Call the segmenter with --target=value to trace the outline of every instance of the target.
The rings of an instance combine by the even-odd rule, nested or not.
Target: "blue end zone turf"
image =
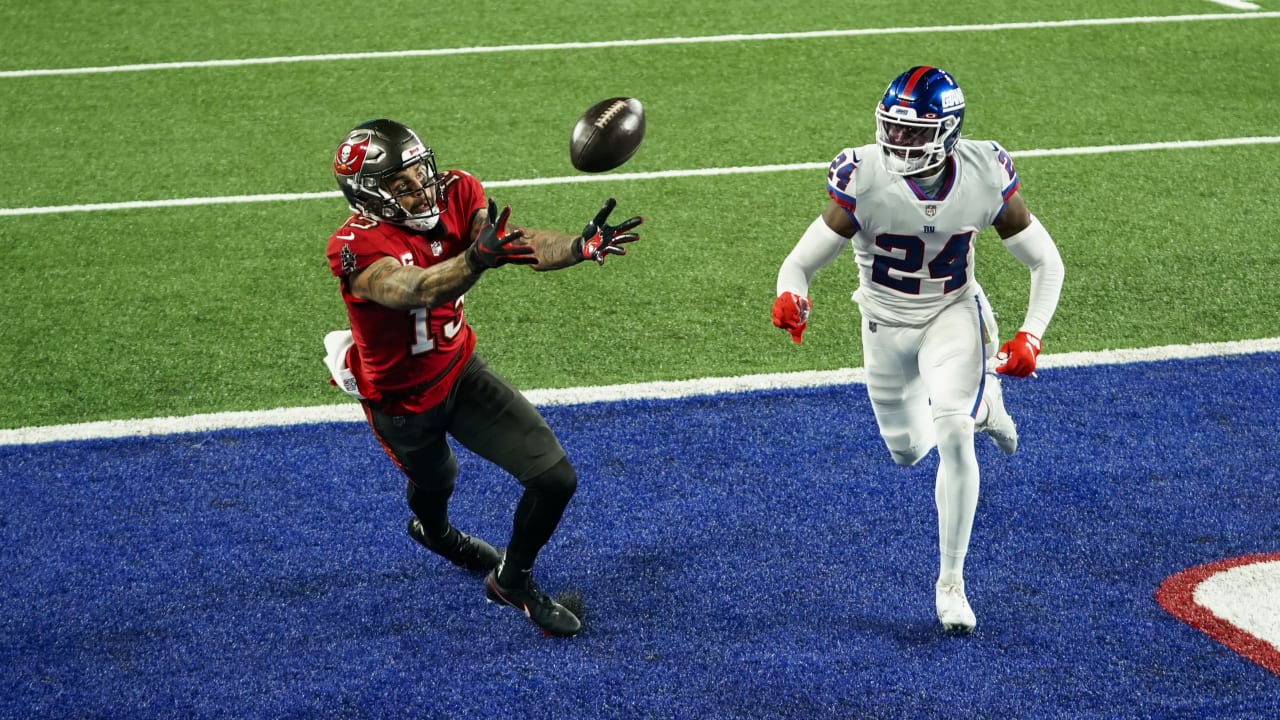
[[[1192,565],[1280,549],[1280,376],[1275,353],[1239,357],[1044,371],[1038,380],[1006,380],[1006,401],[1022,432],[1019,454],[1006,459],[982,436],[976,437],[983,485],[967,576],[979,628],[967,639],[943,636],[934,617],[932,586],[937,567],[932,455],[915,469],[897,469],[881,446],[862,386],[545,409],[580,472],[580,490],[537,573],[548,592],[580,590],[585,600],[585,631],[572,641],[547,639],[517,613],[485,604],[480,580],[426,553],[404,534],[403,482],[362,425],[330,425],[0,448],[4,488],[0,604],[0,717],[788,718],[933,718],[1280,717],[1280,678],[1168,615],[1152,597],[1161,580]],[[505,542],[519,486],[489,465],[463,452],[453,521],[499,546]]]

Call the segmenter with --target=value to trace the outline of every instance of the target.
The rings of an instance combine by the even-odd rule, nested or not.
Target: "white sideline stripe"
[[[216,205],[341,198],[339,190],[308,193],[289,193],[173,199],[18,208],[0,208],[0,217],[189,206]],[[674,178],[767,173],[828,168],[829,162],[799,163],[627,173],[619,173],[494,181],[484,183],[485,189]],[[1011,156],[1018,158],[1065,156],[1248,145],[1280,144],[1280,136],[1261,136],[1197,140],[1173,141],[1120,145],[1010,151]]]
[[[187,416],[108,421],[0,430],[0,446],[146,436],[339,422],[365,422],[359,404],[346,404],[207,414]],[[673,381],[663,381],[605,386],[534,390],[524,393],[533,404],[544,407],[576,405],[633,400],[674,399],[763,390],[793,389],[862,384],[866,375],[860,367],[826,371],[810,371]],[[1041,370],[1273,352],[1280,352],[1280,337],[1242,341],[1041,355],[1038,366]]]
[[[1161,23],[1230,20],[1254,20],[1280,17],[1280,12],[1260,12],[1245,14],[1233,13],[1081,19],[990,24],[969,24],[944,26],[872,28],[771,33],[737,34],[584,42],[526,44],[350,53],[137,64],[72,68],[33,69],[0,71],[0,78],[90,74],[312,62],[483,54],[494,53],[594,49],[603,48],[758,41],[955,32],[977,32]]]

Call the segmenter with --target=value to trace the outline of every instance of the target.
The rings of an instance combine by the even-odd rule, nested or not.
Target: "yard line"
[[[348,402],[343,404],[171,417],[108,421],[0,430],[0,446],[25,445],[58,442],[209,432],[223,430],[333,423],[366,422],[358,403]],[[525,391],[525,395],[536,405],[546,407],[637,400],[674,399],[766,390],[793,389],[862,384],[866,377],[861,367],[825,371],[811,371],[613,385]],[[1280,337],[1241,341],[1041,355],[1037,363],[1039,372],[1064,368],[1280,352]]]
[[[340,198],[339,190],[307,193],[288,193],[133,201],[19,208],[0,208],[0,217],[172,207],[234,204]],[[798,163],[627,173],[612,173],[596,175],[579,175],[484,182],[486,189],[691,177],[766,173],[822,169],[828,166],[827,162]],[[1201,140],[1161,142],[1120,145],[1010,151],[1011,156],[1017,158],[1082,155],[1249,145],[1279,144],[1280,136],[1262,136]]]
[[[1070,20],[915,27],[871,28],[773,33],[761,33],[583,42],[549,43],[348,53],[138,64],[73,68],[30,69],[0,71],[0,78],[111,73],[293,63],[519,52],[552,51],[685,44],[699,44],[885,35],[929,34],[953,32],[999,32],[1012,30],[1230,20],[1252,20],[1280,18],[1280,12],[1203,14],[1079,19]]]
[[[1208,0],[1210,2],[1232,8],[1244,10],[1256,10],[1260,9],[1260,6],[1254,3],[1240,0]]]

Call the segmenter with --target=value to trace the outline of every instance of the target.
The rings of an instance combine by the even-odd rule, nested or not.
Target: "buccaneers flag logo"
[[[369,137],[365,136],[362,140],[355,142],[344,142],[337,150],[334,161],[334,168],[336,173],[344,175],[355,175],[360,171],[369,146]]]
[[[357,269],[357,256],[351,249],[349,244],[344,244],[340,252],[340,264],[342,273],[348,275],[354,273]]]

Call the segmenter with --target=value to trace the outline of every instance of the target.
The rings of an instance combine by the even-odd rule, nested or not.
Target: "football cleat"
[[[1018,444],[1018,432],[1014,421],[1004,406],[1000,380],[995,374],[987,373],[982,403],[987,409],[986,419],[982,423],[975,426],[975,430],[989,436],[995,445],[1002,453],[1010,455],[1016,452]]]
[[[527,577],[522,587],[504,587],[498,580],[498,569],[494,569],[485,580],[486,599],[491,602],[512,607],[522,612],[548,636],[570,637],[575,635],[581,630],[581,622],[574,613],[542,592],[531,577]]]
[[[481,539],[468,535],[452,527],[443,539],[433,540],[428,538],[419,520],[414,517],[409,520],[407,528],[409,535],[422,546],[448,560],[455,565],[470,571],[487,571],[497,567],[501,560],[501,555],[497,550]]]
[[[939,580],[935,587],[935,599],[938,618],[946,632],[967,634],[972,632],[976,624],[976,617],[969,604],[965,595],[963,581],[947,581]]]

